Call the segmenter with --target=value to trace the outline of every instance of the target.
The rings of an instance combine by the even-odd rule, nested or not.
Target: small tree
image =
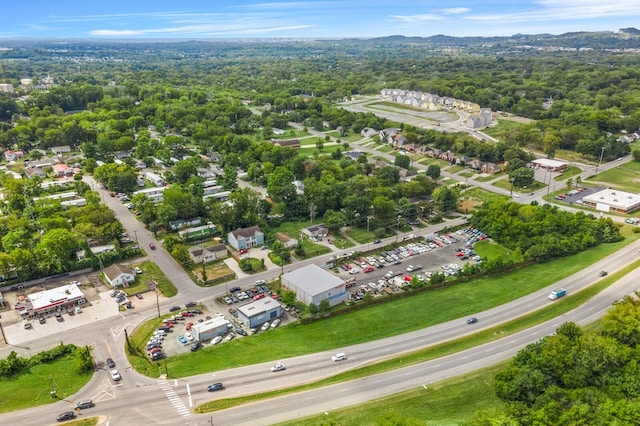
[[[326,299],[325,299],[320,302],[320,304],[319,309],[321,313],[329,312],[330,308],[330,304],[328,300]]]
[[[318,313],[318,307],[316,304],[312,303],[311,302],[308,306],[308,309],[311,314],[314,315]]]

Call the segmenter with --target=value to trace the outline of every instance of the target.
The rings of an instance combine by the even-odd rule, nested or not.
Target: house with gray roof
[[[234,231],[228,233],[227,239],[229,244],[236,250],[240,250],[263,245],[264,243],[264,234],[258,226],[253,226],[246,228],[239,228]]]

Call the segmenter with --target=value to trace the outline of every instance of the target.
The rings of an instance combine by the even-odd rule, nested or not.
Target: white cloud
[[[419,14],[415,15],[390,15],[389,18],[395,20],[397,20],[408,23],[412,23],[430,21],[435,21],[444,19],[441,16],[433,14]]]
[[[443,11],[444,13],[453,14],[461,14],[466,13],[471,11],[471,9],[470,8],[458,7],[456,8],[452,8],[446,9]]]

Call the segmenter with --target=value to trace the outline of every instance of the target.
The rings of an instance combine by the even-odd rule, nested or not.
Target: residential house
[[[189,255],[193,263],[206,263],[225,258],[229,255],[227,246],[223,244],[216,244],[216,245],[205,247],[198,247],[200,246],[190,247],[188,250]]]
[[[417,175],[417,171],[416,170],[412,170],[400,168],[398,168],[399,170],[399,174],[400,180],[405,181],[410,181]]]
[[[324,224],[317,224],[319,225],[314,225],[307,227],[302,230],[303,233],[312,238],[319,237],[323,237],[327,235],[328,235],[328,230]]]
[[[4,152],[4,154],[5,160],[9,162],[10,161],[15,161],[24,156],[24,152],[20,150],[15,151],[11,150],[8,150]]]
[[[270,142],[275,146],[286,147],[294,149],[300,149],[301,145],[299,139],[281,140],[272,139]]]
[[[450,162],[454,161],[455,157],[455,154],[449,150],[446,151],[441,153],[439,157],[441,159],[445,161]]]
[[[392,144],[393,142],[393,138],[402,131],[400,130],[402,129],[394,128],[389,128],[381,130],[380,129],[379,135],[382,141],[386,143]]]
[[[65,146],[59,146],[51,147],[51,151],[55,154],[53,155],[62,155],[60,154],[71,152],[71,147],[67,145],[63,145]]]
[[[400,134],[396,134],[396,135],[392,137],[392,143],[394,148],[399,149],[405,149],[405,145],[408,144],[408,140],[404,135]]]
[[[285,248],[290,250],[295,248],[298,244],[298,240],[294,238],[292,238],[287,235],[283,233],[278,233],[276,237],[277,239],[283,243]]]
[[[56,164],[52,165],[53,171],[56,177],[72,176],[74,174],[73,169],[68,166],[67,164],[61,164]]]
[[[367,127],[366,127],[362,129],[360,133],[363,138],[372,138],[377,135],[379,134],[379,130],[373,128]]]
[[[264,243],[264,234],[257,225],[246,228],[239,228],[236,230],[228,233],[227,239],[229,244],[236,250],[240,250],[263,245]]]
[[[110,285],[114,288],[121,286],[125,287],[129,287],[129,283],[133,282],[135,280],[135,276],[132,269],[126,266],[119,264],[114,264],[104,269],[104,274],[106,278]]]

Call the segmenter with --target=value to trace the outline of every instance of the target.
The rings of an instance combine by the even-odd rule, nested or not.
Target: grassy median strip
[[[578,307],[627,274],[640,267],[640,259],[619,271],[599,281],[595,284],[577,293],[566,296],[562,299],[543,308],[526,315],[492,328],[438,345],[433,346],[395,358],[342,373],[320,381],[290,388],[243,397],[218,400],[209,402],[197,407],[195,411],[203,413],[220,410],[250,402],[315,388],[368,376],[404,367],[437,358],[454,353],[510,335],[559,316]]]

